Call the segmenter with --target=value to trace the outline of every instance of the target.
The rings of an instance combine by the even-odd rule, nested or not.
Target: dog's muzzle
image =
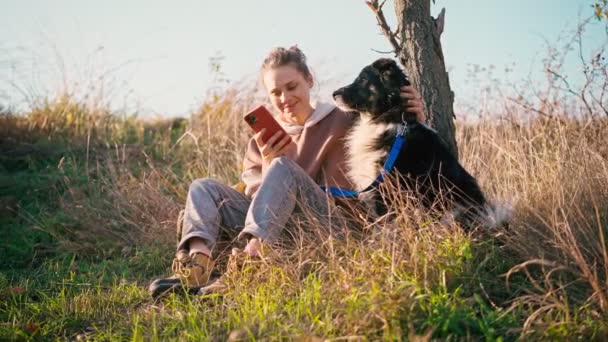
[[[343,87],[341,88],[340,88],[333,92],[332,96],[335,100],[338,97],[342,97],[344,94],[344,87]]]
[[[350,111],[351,110],[344,100],[344,87],[333,92],[332,96],[336,105],[341,109],[346,111]]]

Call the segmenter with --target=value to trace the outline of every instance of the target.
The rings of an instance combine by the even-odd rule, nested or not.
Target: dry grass
[[[567,323],[577,314],[572,311],[572,304],[586,306],[598,320],[606,316],[607,261],[605,235],[608,228],[608,149],[602,138],[608,133],[608,121],[604,118],[580,120],[564,118],[539,118],[526,123],[508,122],[499,123],[491,122],[459,128],[460,144],[464,162],[478,176],[485,189],[490,192],[495,200],[515,203],[514,216],[503,238],[505,247],[520,263],[508,272],[509,277],[518,271],[524,273],[530,282],[523,295],[515,299],[515,305],[530,305],[535,311],[526,319],[525,329],[536,323],[541,324]],[[541,312],[555,314],[555,320],[548,322]]]

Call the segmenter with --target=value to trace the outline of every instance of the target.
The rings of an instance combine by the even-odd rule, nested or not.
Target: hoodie
[[[303,125],[295,124],[277,120],[290,136],[297,147],[295,155],[289,156],[319,185],[338,187],[348,189],[354,188],[346,176],[346,151],[344,137],[353,123],[353,116],[340,110],[331,104],[323,103],[318,103],[313,107],[314,111]],[[262,158],[255,140],[250,138],[243,163],[244,169],[241,178],[246,185],[245,194],[250,197],[254,197],[261,182],[264,174]]]

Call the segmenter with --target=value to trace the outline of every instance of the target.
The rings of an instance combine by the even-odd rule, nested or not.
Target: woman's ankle
[[[210,258],[212,253],[205,240],[201,238],[195,237],[194,237],[190,239],[189,244],[189,255],[191,256],[195,254],[196,253],[200,253],[205,255]]]

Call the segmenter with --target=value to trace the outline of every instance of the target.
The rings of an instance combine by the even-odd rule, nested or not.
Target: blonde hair
[[[262,78],[264,71],[292,64],[306,79],[312,79],[312,75],[306,61],[306,57],[302,51],[295,45],[286,49],[282,47],[277,47],[272,49],[264,60],[260,69],[260,80]]]

